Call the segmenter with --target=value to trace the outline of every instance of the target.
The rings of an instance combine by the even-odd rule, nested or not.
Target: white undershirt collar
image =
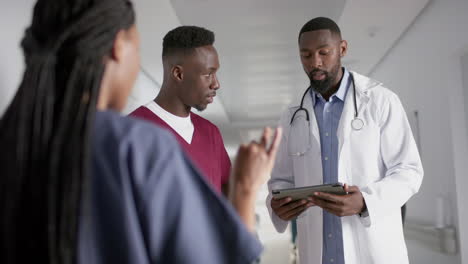
[[[145,105],[146,107],[159,117],[165,122],[173,129],[190,145],[193,137],[194,130],[194,126],[191,120],[190,114],[186,117],[180,117],[173,114],[167,111],[160,106],[156,102],[152,101]]]

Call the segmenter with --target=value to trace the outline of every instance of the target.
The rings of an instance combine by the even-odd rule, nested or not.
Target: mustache
[[[314,69],[309,72],[309,76],[311,76],[317,73],[321,73],[326,75],[327,76],[330,74],[326,71],[318,69]]]

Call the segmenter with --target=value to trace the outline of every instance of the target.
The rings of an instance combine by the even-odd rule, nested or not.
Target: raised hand
[[[254,141],[248,144],[244,144],[240,146],[234,166],[230,193],[230,200],[244,222],[251,231],[254,231],[255,222],[254,211],[256,195],[259,189],[266,181],[270,176],[275,160],[282,133],[281,128],[277,128],[271,144],[268,148],[269,139],[272,133],[271,128],[265,128],[259,142]]]

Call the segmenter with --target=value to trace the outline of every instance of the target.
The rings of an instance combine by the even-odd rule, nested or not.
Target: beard
[[[193,107],[200,112],[204,111],[207,107],[207,105],[197,104],[198,105],[194,105]]]
[[[340,69],[341,68],[339,63],[337,63],[335,67],[329,72],[322,70],[315,69],[311,71],[308,75],[310,81],[310,85],[313,90],[318,93],[322,94],[326,93],[331,89],[332,89]],[[313,79],[313,75],[319,73],[326,75],[324,76],[326,77],[322,80],[315,80]]]

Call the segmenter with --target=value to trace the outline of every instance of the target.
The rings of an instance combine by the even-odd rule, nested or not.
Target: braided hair
[[[23,263],[32,260],[36,263],[76,263],[78,221],[82,194],[86,189],[90,161],[89,140],[95,113],[97,100],[105,67],[105,60],[111,53],[116,36],[119,31],[131,28],[135,22],[135,14],[130,0],[38,0],[34,8],[32,23],[26,31],[21,44],[24,52],[26,67],[21,84],[12,102],[0,121],[0,167],[3,171],[0,180],[0,264]]]

